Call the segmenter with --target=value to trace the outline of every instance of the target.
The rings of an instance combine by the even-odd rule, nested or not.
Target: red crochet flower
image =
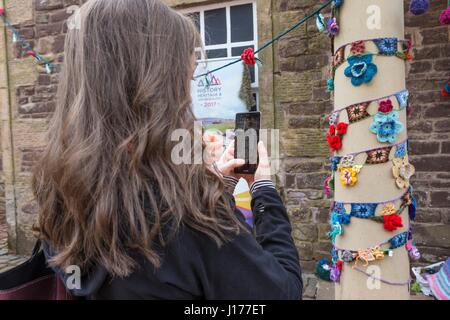
[[[393,214],[391,215],[386,215],[383,217],[384,221],[384,229],[388,231],[394,231],[398,228],[403,227],[402,220],[401,216],[400,216],[397,214]]]
[[[351,53],[358,55],[364,53],[365,49],[365,42],[362,40],[358,41],[356,41],[352,43],[351,48]]]
[[[341,123],[338,123],[337,128],[337,133],[340,135],[345,135],[347,132],[348,124],[343,122],[339,122]]]
[[[336,127],[334,125],[330,125],[328,134],[332,136],[334,136],[336,131]]]
[[[327,135],[327,140],[330,147],[333,151],[340,150],[342,147],[342,141],[340,136],[333,136]]]
[[[384,113],[388,113],[392,111],[393,109],[392,101],[389,99],[388,100],[380,101],[379,106],[379,107],[378,111]]]
[[[442,25],[449,25],[450,23],[450,6],[442,12],[439,17],[439,20]]]
[[[243,60],[244,64],[249,65],[254,65],[256,64],[256,60],[254,52],[252,48],[246,48],[241,55],[241,59]]]
[[[336,266],[340,272],[341,270],[342,272],[343,262],[342,260],[338,260],[336,264]]]

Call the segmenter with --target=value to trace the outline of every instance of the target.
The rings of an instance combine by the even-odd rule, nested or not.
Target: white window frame
[[[234,1],[224,2],[206,5],[200,5],[180,10],[181,13],[186,14],[199,12],[200,32],[204,47],[204,51],[199,49],[201,53],[201,59],[197,62],[202,62],[206,61],[204,55],[205,51],[217,49],[227,49],[227,58],[224,57],[208,59],[208,61],[224,61],[224,64],[241,56],[232,56],[232,47],[248,47],[253,46],[255,51],[258,50],[258,39],[257,16],[257,5],[256,0],[236,0]],[[231,42],[231,6],[245,5],[243,4],[252,4],[253,12],[253,41]],[[211,45],[205,45],[205,23],[204,19],[206,11],[217,9],[222,9],[226,8],[226,15],[227,41],[225,44]],[[253,92],[256,93],[257,100],[259,100],[258,90],[259,86],[259,77],[258,66],[255,64],[255,81],[252,85]],[[259,101],[257,101],[257,105],[259,106]]]

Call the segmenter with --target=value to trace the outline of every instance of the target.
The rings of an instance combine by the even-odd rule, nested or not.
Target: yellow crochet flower
[[[393,161],[393,166],[392,170],[394,178],[396,179],[396,183],[397,187],[401,189],[409,187],[410,183],[410,178],[414,175],[415,171],[415,169],[413,165],[409,163],[408,156],[406,156],[402,158],[394,158]]]
[[[357,182],[358,181],[357,174],[359,173],[362,166],[354,166],[350,167],[342,167],[339,169],[340,173],[340,180],[343,186],[354,186]]]
[[[381,214],[382,216],[395,214],[397,212],[396,207],[393,203],[390,203],[385,206],[381,212]]]

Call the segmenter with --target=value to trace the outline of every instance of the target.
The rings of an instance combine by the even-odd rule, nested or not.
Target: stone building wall
[[[288,207],[293,226],[293,235],[301,256],[301,263],[305,272],[313,272],[315,262],[322,257],[329,257],[330,242],[327,238],[330,201],[324,198],[322,187],[328,168],[329,151],[324,138],[327,125],[326,115],[332,108],[332,98],[326,89],[331,40],[317,31],[313,20],[285,37],[277,44],[263,51],[261,55],[264,64],[260,71],[260,107],[265,127],[275,127],[281,129],[282,170],[277,177],[277,182]],[[418,171],[413,183],[419,199],[417,223],[415,229],[418,244],[423,253],[422,263],[434,262],[450,255],[450,101],[440,97],[439,89],[450,76],[450,33],[448,27],[439,26],[437,15],[446,5],[446,0],[432,0],[429,14],[417,18],[406,12],[406,31],[415,44],[416,59],[408,66],[408,87],[411,91],[413,112],[409,120],[410,145],[413,163]],[[0,224],[5,211],[8,219],[10,247],[20,253],[27,252],[32,242],[30,230],[36,211],[29,188],[30,169],[43,145],[43,137],[47,124],[47,117],[55,107],[54,95],[58,81],[58,74],[48,75],[30,58],[20,56],[11,43],[11,34],[6,41],[0,33],[0,65],[7,60],[7,81],[0,82],[1,103],[2,161],[0,177]],[[4,0],[9,19],[13,21],[16,27],[35,47],[37,51],[57,62],[61,60],[69,6],[81,4],[84,0]],[[318,5],[318,0],[257,0],[259,43],[263,43],[295,23]],[[167,0],[167,3],[178,8],[221,2],[198,0]],[[5,73],[6,69],[0,66],[0,70]],[[4,92],[9,92],[10,101]],[[410,1],[405,1],[406,9]]]

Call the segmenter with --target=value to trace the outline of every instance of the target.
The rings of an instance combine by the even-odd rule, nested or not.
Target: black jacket
[[[219,248],[216,243],[205,235],[186,227],[182,227],[176,237],[164,248],[161,267],[156,269],[145,259],[138,256],[134,257],[140,266],[127,278],[110,278],[105,270],[99,266],[81,278],[81,288],[70,290],[75,295],[90,299],[228,299],[232,300],[245,299],[302,299],[302,282],[298,253],[291,236],[291,228],[287,213],[280,197],[275,189],[268,187],[262,187],[252,192],[252,209],[254,216],[255,230],[251,233],[242,233]],[[44,243],[44,251],[48,259],[54,254],[49,246]],[[55,269],[63,279],[69,277],[60,270]],[[236,214],[244,223],[244,216],[236,209]]]

